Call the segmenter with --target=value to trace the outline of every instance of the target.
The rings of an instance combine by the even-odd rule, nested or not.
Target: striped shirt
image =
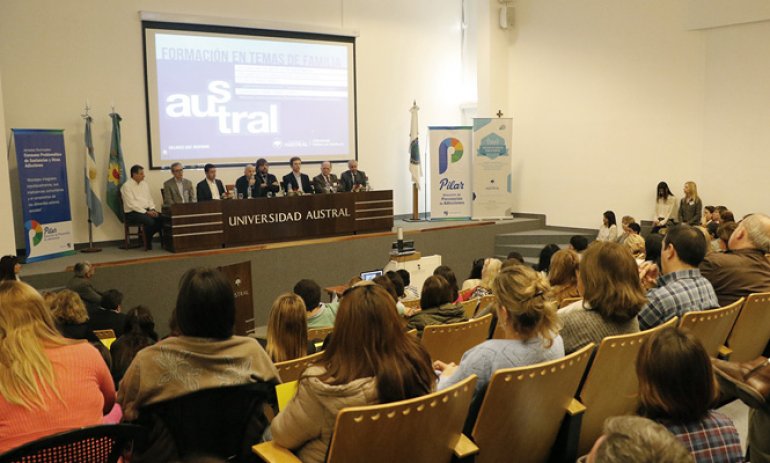
[[[650,289],[647,294],[648,302],[638,314],[639,326],[642,331],[659,325],[676,316],[682,316],[685,312],[705,310],[719,307],[718,299],[710,282],[702,276],[698,269],[689,269],[669,273],[659,278],[658,287]]]
[[[678,438],[693,455],[696,463],[739,463],[744,461],[738,433],[731,419],[724,415],[712,410],[703,420],[683,425],[662,423],[673,434]]]

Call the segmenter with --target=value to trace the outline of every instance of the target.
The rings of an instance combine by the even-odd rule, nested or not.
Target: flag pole
[[[92,253],[101,252],[102,249],[94,246],[93,239],[93,231],[92,212],[90,204],[88,206],[88,235],[89,243],[88,247],[80,250],[80,252],[85,253]],[[87,122],[90,118],[90,113],[89,115],[90,108],[88,100],[86,100],[85,109],[84,114],[81,115]],[[86,167],[88,162],[86,158]],[[87,196],[90,192],[86,192]],[[88,153],[85,154],[88,156]]]
[[[406,220],[412,222],[420,221],[419,204],[419,181],[422,176],[420,161],[419,144],[419,128],[417,122],[417,113],[419,109],[415,100],[410,110],[411,115],[410,144],[409,150],[410,154],[410,163],[409,168],[412,179],[412,213],[411,218]]]

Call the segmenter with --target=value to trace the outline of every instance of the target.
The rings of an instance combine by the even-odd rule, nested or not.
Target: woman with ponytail
[[[517,265],[503,269],[493,284],[492,290],[497,302],[496,307],[498,322],[502,327],[505,335],[504,339],[490,339],[468,350],[463,356],[459,365],[435,361],[433,367],[441,373],[437,389],[444,389],[475,373],[478,377],[476,389],[466,425],[466,431],[472,427],[486,389],[494,372],[499,369],[520,367],[557,359],[564,356],[564,349],[562,340],[558,333],[558,318],[556,314],[556,304],[550,297],[551,288],[545,276],[524,265]]]

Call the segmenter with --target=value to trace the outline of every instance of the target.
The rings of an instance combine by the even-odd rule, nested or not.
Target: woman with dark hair
[[[571,298],[580,297],[578,289],[578,273],[580,260],[580,256],[576,251],[569,249],[556,251],[551,260],[550,271],[548,275],[552,290],[552,298],[557,302],[557,306],[560,307],[564,299]]]
[[[565,352],[569,354],[592,342],[597,344],[606,336],[625,334],[640,331],[636,315],[647,302],[647,298],[639,277],[638,265],[627,249],[615,242],[597,242],[590,245],[580,261],[579,286],[583,299],[567,306],[558,312],[563,326],[560,333],[564,341]]]
[[[0,258],[0,281],[11,280],[19,280],[19,274],[22,267],[20,263],[20,259],[14,255],[7,255]]]
[[[616,222],[616,218],[614,212],[610,210],[603,212],[603,220],[602,225],[599,230],[596,241],[616,241],[618,236],[618,232]]]
[[[427,278],[424,283],[421,293],[420,305],[421,310],[411,317],[407,326],[408,329],[417,329],[420,337],[426,326],[430,325],[456,323],[466,321],[462,305],[453,301],[452,296],[452,290],[446,279],[438,275],[434,275]]]
[[[266,349],[273,362],[282,362],[296,359],[315,352],[315,344],[308,341],[308,332],[306,310],[303,300],[297,295],[293,293],[283,293],[273,303],[269,315],[267,330],[267,345]]]
[[[405,292],[405,284],[400,274],[395,271],[388,271],[385,275],[392,283],[397,295],[398,300],[402,300],[406,297]]]
[[[335,333],[321,357],[301,375],[296,395],[274,419],[271,426],[272,439],[279,445],[296,451],[300,459],[306,463],[323,462],[329,445],[337,413],[345,407],[391,402],[420,396],[430,392],[434,386],[435,378],[429,355],[415,337],[406,334],[397,315],[394,302],[384,289],[372,284],[362,284],[346,291],[341,300],[335,326]]]
[[[124,334],[119,337],[110,347],[110,352],[112,360],[112,374],[116,385],[119,384],[129,366],[138,352],[144,348],[155,344],[159,339],[157,334],[154,329],[155,323],[152,315],[148,308],[140,305],[129,310],[126,316],[124,327]]]
[[[486,258],[478,258],[473,261],[471,270],[469,275],[467,279],[462,282],[461,291],[474,288],[479,285],[482,277],[482,271],[485,264]]]
[[[656,333],[643,343],[637,356],[636,369],[639,384],[640,414],[661,423],[689,449],[697,463],[727,462],[740,462],[744,459],[738,433],[730,418],[712,409],[718,397],[717,385],[710,358],[701,343],[689,332],[676,328],[667,328]]]
[[[661,271],[661,265],[660,260],[662,249],[663,236],[659,234],[649,234],[645,239],[645,255],[646,261],[655,263],[658,267]]]
[[[656,195],[655,214],[652,221],[653,225],[652,233],[656,233],[662,228],[666,227],[668,223],[676,218],[676,213],[675,208],[677,203],[676,198],[671,191],[666,182],[659,182],[656,191]]]
[[[457,301],[459,294],[459,289],[457,281],[455,274],[451,269],[451,268],[445,265],[441,265],[434,270],[433,275],[438,275],[444,277],[447,281],[449,285],[452,290],[452,300]]]
[[[552,256],[560,250],[559,246],[555,244],[551,243],[544,246],[540,251],[538,264],[536,270],[542,272],[546,275],[548,275],[551,263]]]
[[[210,268],[196,268],[188,271],[182,276],[174,312],[181,336],[168,338],[139,351],[127,370],[120,384],[118,399],[124,411],[126,421],[136,420],[141,406],[176,398],[203,389],[257,382],[278,382],[278,373],[268,355],[255,339],[233,335],[235,316],[234,292],[227,278],[218,270]]]
[[[419,308],[410,308],[405,306],[399,299],[397,290],[393,280],[385,275],[379,275],[370,281],[386,290],[394,300],[399,315],[410,317],[419,311]]]

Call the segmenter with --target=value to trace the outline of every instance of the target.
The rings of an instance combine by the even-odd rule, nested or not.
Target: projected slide
[[[148,99],[153,167],[165,167],[178,160],[189,166],[211,162],[223,164],[253,162],[260,156],[272,162],[286,162],[291,156],[300,155],[305,161],[344,160],[355,157],[355,129],[352,43],[286,38],[244,36],[216,33],[146,29]]]

